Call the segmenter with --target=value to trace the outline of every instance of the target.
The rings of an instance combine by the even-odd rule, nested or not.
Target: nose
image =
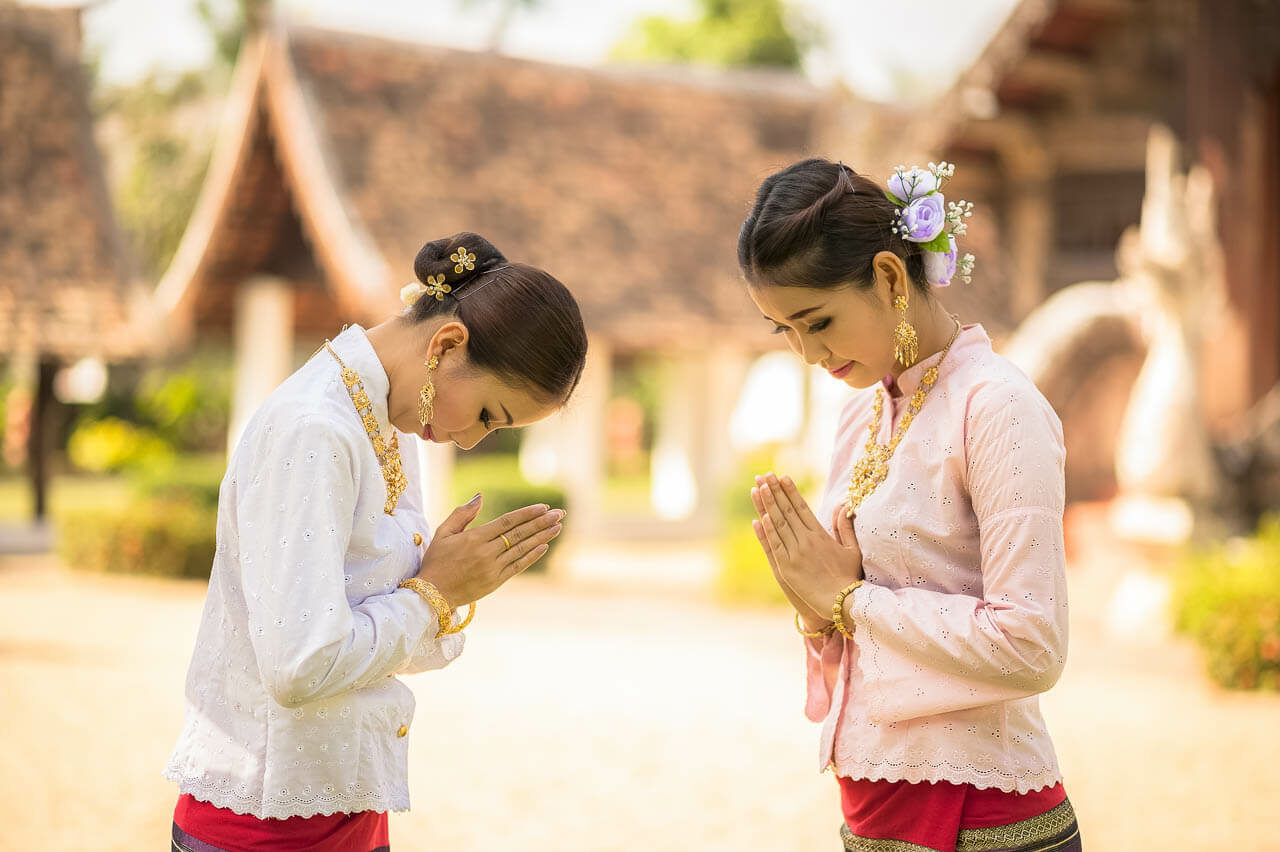
[[[829,353],[826,347],[811,338],[807,341],[802,338],[797,342],[798,353],[808,365],[816,365],[821,363]]]
[[[474,448],[487,434],[481,426],[478,432],[469,428],[465,434],[454,433],[453,438],[458,447],[465,451]]]

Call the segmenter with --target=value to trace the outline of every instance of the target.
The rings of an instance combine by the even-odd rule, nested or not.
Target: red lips
[[[854,364],[852,361],[837,369],[827,371],[835,378],[840,379],[847,375],[851,370]]]

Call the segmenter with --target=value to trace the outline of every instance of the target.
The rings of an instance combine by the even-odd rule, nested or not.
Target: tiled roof
[[[142,343],[129,319],[142,296],[130,283],[120,237],[115,225],[94,140],[79,57],[78,10],[20,7],[0,2],[0,355],[17,351],[39,352],[68,358],[89,354],[119,357],[137,354]]]
[[[823,96],[795,76],[722,74],[677,81],[646,71],[584,69],[296,28],[289,33],[288,56],[349,219],[372,240],[392,274],[410,281],[413,257],[423,241],[462,230],[481,232],[513,259],[544,266],[578,295],[588,326],[624,345],[648,347],[685,340],[700,346],[706,335],[759,324],[739,279],[735,250],[737,231],[762,177],[813,150]]]

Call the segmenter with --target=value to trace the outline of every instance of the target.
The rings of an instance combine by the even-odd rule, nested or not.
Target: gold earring
[[[424,363],[428,370],[428,377],[426,382],[420,390],[419,399],[418,414],[421,425],[425,427],[432,420],[434,412],[433,407],[436,391],[431,375],[438,367],[438,359],[435,355]]]
[[[906,313],[908,302],[905,296],[896,296],[892,305],[900,312],[900,321],[894,331],[894,358],[905,367],[910,367],[918,358],[918,337],[916,331],[906,318]]]

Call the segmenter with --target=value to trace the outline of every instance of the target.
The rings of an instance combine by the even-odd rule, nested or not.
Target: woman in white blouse
[[[544,271],[508,261],[487,240],[464,233],[425,245],[414,262],[418,282],[401,292],[408,309],[367,331],[353,325],[325,345],[257,410],[231,456],[219,495],[216,551],[205,609],[187,679],[185,724],[164,774],[180,786],[171,842],[173,850],[294,850],[358,852],[387,848],[387,811],[408,809],[406,763],[414,695],[396,676],[443,667],[459,655],[475,603],[539,559],[559,532],[565,512],[545,505],[529,506],[469,529],[481,506],[481,495],[453,512],[431,537],[418,497],[419,475],[413,451],[400,455],[400,440],[450,441],[468,450],[494,429],[526,426],[565,404],[581,376],[588,344],[577,304],[564,286]]]
[[[812,512],[789,478],[769,473],[751,491],[760,518],[752,523],[780,586],[793,604],[805,643],[808,677],[807,715],[824,724],[819,759],[839,780],[844,821],[841,832],[847,850],[1080,850],[1080,835],[1036,696],[1056,683],[1065,663],[1068,621],[1062,525],[1064,446],[1059,418],[1030,380],[994,351],[981,325],[963,325],[941,307],[931,291],[972,270],[972,257],[956,260],[956,243],[971,204],[945,205],[940,191],[953,168],[897,169],[886,188],[840,164],[814,159],[794,164],[765,180],[739,236],[739,259],[753,302],[799,355],[857,390],[841,415],[830,473],[819,510]]]

